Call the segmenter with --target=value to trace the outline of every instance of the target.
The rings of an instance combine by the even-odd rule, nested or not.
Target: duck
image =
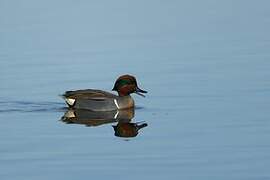
[[[133,99],[130,94],[135,93],[145,98],[144,94],[148,91],[143,90],[138,87],[136,78],[134,76],[126,74],[121,76],[117,78],[113,87],[112,91],[117,91],[118,95],[105,91],[96,89],[87,89],[70,91],[66,91],[62,96],[69,108],[80,109],[95,111],[112,111],[126,109],[130,108],[134,108],[135,104]]]

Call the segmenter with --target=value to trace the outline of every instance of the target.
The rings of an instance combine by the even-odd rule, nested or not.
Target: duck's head
[[[130,75],[121,75],[116,81],[112,90],[118,92],[119,96],[126,96],[132,94],[130,93],[135,93],[144,97],[146,97],[141,93],[146,93],[148,92],[141,89],[137,86],[137,83],[136,78]]]

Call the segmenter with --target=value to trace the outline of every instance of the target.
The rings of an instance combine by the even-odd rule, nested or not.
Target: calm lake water
[[[270,115],[269,111],[270,99],[270,5],[269,1],[154,1],[33,1],[4,1],[0,2],[0,136],[0,180],[59,179],[71,180],[76,179],[153,179],[157,180],[172,179],[229,180],[270,179]],[[75,114],[85,118],[75,120],[65,119],[66,105],[59,96],[66,90],[90,88],[96,88],[110,91],[117,76],[128,73],[135,75],[141,88],[148,91],[146,98],[133,95],[137,106],[133,115],[128,119],[132,122],[146,123],[148,126],[141,129],[136,137],[116,137],[113,126],[117,125],[117,121],[90,121],[88,115],[80,112]]]

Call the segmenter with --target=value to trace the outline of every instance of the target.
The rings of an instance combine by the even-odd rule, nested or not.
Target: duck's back
[[[134,102],[131,96],[120,97],[108,92],[100,90],[92,89],[86,89],[84,90],[68,91],[63,94],[63,96],[65,100],[69,107],[80,109],[86,109],[94,111],[110,111],[120,109],[124,109],[129,108],[134,106]]]
[[[64,97],[69,98],[74,98],[72,99],[81,98],[88,99],[105,98],[113,98],[117,97],[117,96],[111,93],[105,91],[93,89],[86,89],[82,90],[68,91],[66,91],[63,95]]]

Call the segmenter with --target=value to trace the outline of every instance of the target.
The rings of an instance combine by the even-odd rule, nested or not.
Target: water
[[[25,2],[19,1],[0,1],[0,120],[0,179],[93,179],[201,179],[270,179],[269,167],[270,163],[269,124],[270,86],[270,52],[270,14],[268,1],[226,1],[220,2],[208,1],[90,1],[30,1]],[[143,122],[149,125],[139,130],[138,136],[131,138],[116,137],[112,125],[118,124],[113,120],[97,126],[86,125],[86,120],[66,123],[62,118],[67,110],[63,101],[58,95],[67,90],[89,88],[97,88],[110,91],[116,78],[125,73],[136,75],[140,87],[149,92],[146,98],[134,96],[137,106],[132,122]]]

